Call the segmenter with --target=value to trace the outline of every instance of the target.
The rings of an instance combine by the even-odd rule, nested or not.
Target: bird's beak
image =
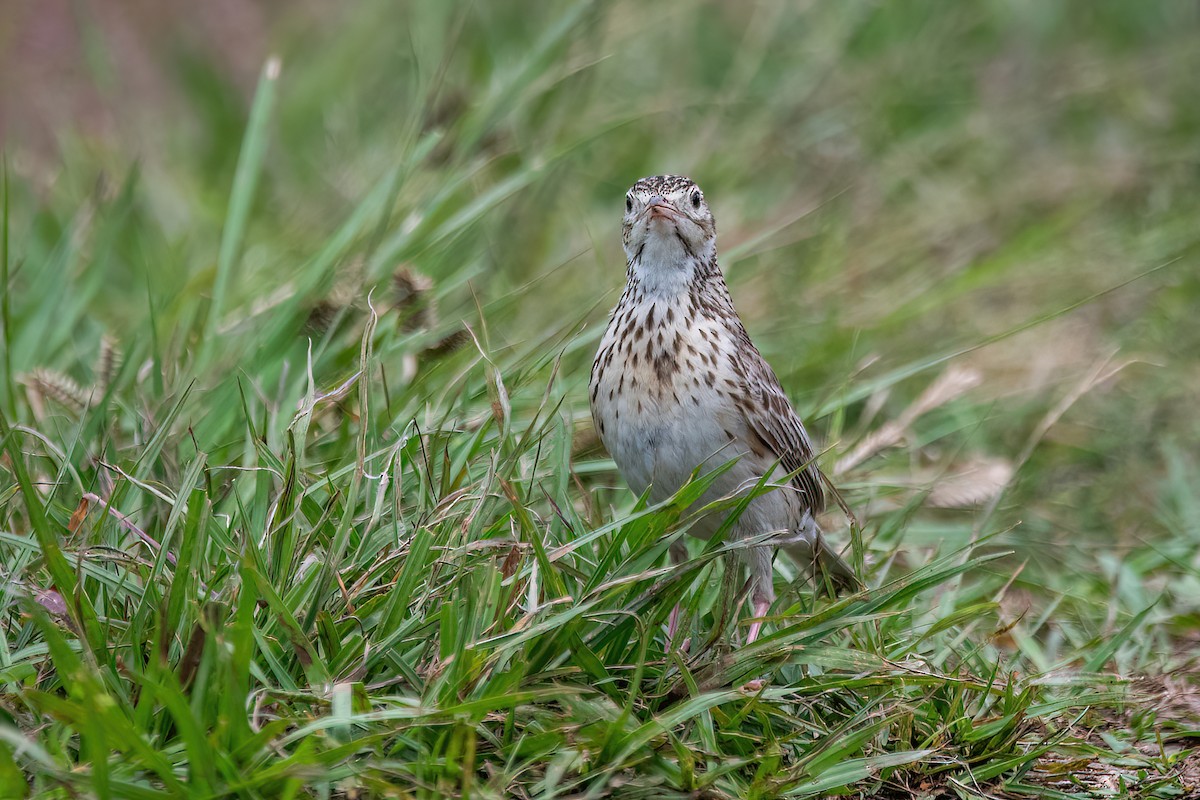
[[[678,217],[678,211],[668,202],[660,196],[654,195],[648,202],[644,213],[648,221],[659,218],[675,221]]]

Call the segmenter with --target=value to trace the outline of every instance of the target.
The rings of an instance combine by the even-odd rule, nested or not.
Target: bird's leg
[[[770,606],[770,602],[763,600],[755,600],[753,603],[753,616],[757,618],[751,625],[747,637],[746,643],[750,644],[754,642],[760,634],[763,623],[762,619],[768,613]]]
[[[667,632],[668,646],[670,650],[676,649],[676,639],[682,614],[682,608],[680,603],[676,603],[670,613]],[[688,557],[687,546],[681,539],[677,539],[671,546],[669,552],[671,564],[677,566],[685,562]],[[686,653],[691,640],[685,639],[677,648]]]
[[[774,547],[754,547],[747,557],[750,569],[752,612],[756,620],[751,624],[746,641],[747,645],[753,644],[760,635],[764,622],[763,618],[767,615],[774,598],[772,562],[774,554]],[[758,693],[766,686],[766,679],[754,679],[741,686],[742,691]]]
[[[772,562],[774,553],[773,548],[768,546],[751,548],[747,557],[750,569],[752,612],[756,620],[752,623],[747,636],[746,644],[751,644],[759,637],[764,622],[762,618],[767,614],[774,599]]]
[[[673,646],[675,637],[678,630],[681,613],[681,605],[676,603],[669,615],[667,634],[669,643]]]

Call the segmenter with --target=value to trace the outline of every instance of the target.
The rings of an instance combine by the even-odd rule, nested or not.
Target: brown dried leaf
[[[73,513],[68,523],[68,532],[75,533],[87,516],[90,504],[88,497],[82,497],[76,509]]]
[[[514,543],[501,566],[501,572],[504,579],[510,578],[516,572],[520,562],[521,548]]]

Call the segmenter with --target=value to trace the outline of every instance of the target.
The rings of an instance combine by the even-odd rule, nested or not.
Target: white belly
[[[597,404],[594,413],[601,438],[630,488],[639,495],[649,488],[651,501],[658,502],[669,498],[691,479],[693,473],[704,475],[734,462],[713,483],[696,505],[703,505],[753,488],[773,465],[755,456],[742,442],[746,441],[745,423],[727,398],[703,385],[676,383],[669,392],[629,392],[630,375],[626,373],[625,391],[619,395],[614,391],[620,380],[620,372],[600,379],[598,391],[606,394],[613,388],[613,402]],[[739,520],[738,529],[743,533],[757,533],[788,527],[795,513],[791,487],[783,487],[755,499]],[[702,519],[690,532],[706,538],[716,531],[724,515]]]
[[[656,501],[664,499],[682,487],[698,467],[707,472],[745,454],[743,450],[731,441],[717,413],[701,413],[702,406],[685,407],[681,402],[649,403],[643,400],[640,414],[636,403],[623,403],[619,414],[609,412],[605,427],[608,431],[605,443],[630,487],[639,494],[652,486],[651,498]]]
[[[754,489],[769,471],[768,486],[780,470],[772,471],[773,464],[764,463],[744,446],[730,440],[722,423],[731,421],[717,409],[709,408],[713,413],[695,413],[682,406],[678,408],[660,408],[660,413],[650,420],[647,415],[629,414],[629,422],[624,424],[625,412],[618,424],[612,425],[606,443],[623,476],[634,491],[640,494],[648,488],[651,501],[658,502],[673,496],[696,473],[701,476],[727,466],[693,507],[701,507],[722,498],[735,496]],[[733,538],[791,529],[803,515],[793,486],[782,485],[755,498],[740,515],[734,528]],[[693,535],[708,539],[725,520],[726,514],[713,514],[698,520],[689,531]]]
[[[697,505],[752,489],[774,465],[751,452],[746,444],[751,438],[741,411],[733,403],[731,392],[737,390],[729,364],[735,354],[725,351],[726,342],[715,335],[711,322],[699,319],[658,326],[628,346],[629,334],[618,331],[616,317],[602,340],[591,383],[592,410],[597,432],[632,490],[640,495],[649,488],[651,501],[658,502],[671,497],[697,472],[702,475],[734,462],[705,493]],[[738,520],[736,536],[789,528],[802,514],[793,487],[785,486],[754,499]],[[691,528],[693,534],[707,538],[715,531],[726,515],[712,515]],[[671,372],[655,370],[655,359],[668,349],[678,364]],[[630,315],[634,329],[644,320],[649,308],[642,307]],[[674,345],[676,334],[683,338],[682,346]]]

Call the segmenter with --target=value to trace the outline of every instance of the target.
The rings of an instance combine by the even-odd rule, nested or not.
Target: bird
[[[771,534],[764,543],[741,550],[747,568],[753,619],[745,643],[756,641],[773,600],[773,558],[779,547],[821,584],[839,593],[861,587],[855,572],[828,544],[815,520],[826,502],[811,440],[773,370],[752,342],[736,310],[718,262],[715,220],[702,190],[692,179],[679,175],[659,175],[638,179],[626,193],[622,243],[627,260],[626,286],[601,338],[589,378],[590,408],[596,432],[632,491],[657,503],[669,498],[697,473],[709,473],[726,466],[692,508],[702,508],[716,499],[745,493],[764,482],[774,488],[753,498],[732,524],[729,536],[742,539]],[[707,540],[721,527],[730,511],[703,515],[688,532]],[[686,545],[679,539],[669,549],[673,564],[687,560]],[[677,604],[668,619],[668,640],[674,643],[681,611]]]

